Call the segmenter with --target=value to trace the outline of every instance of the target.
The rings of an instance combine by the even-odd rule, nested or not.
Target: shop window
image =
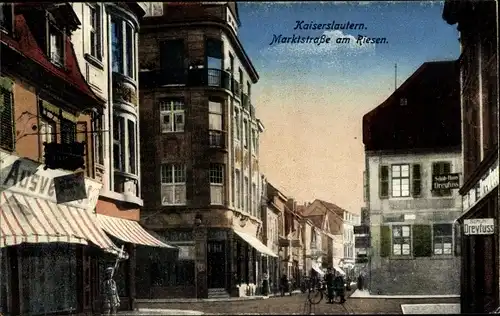
[[[36,246],[28,249],[22,255],[22,287],[21,291],[22,309],[21,314],[25,315],[40,314],[47,314],[68,312],[71,313],[78,309],[77,277],[76,250],[75,245],[65,244],[44,245],[38,244]]]
[[[411,255],[411,225],[392,225],[392,242],[393,250],[392,254],[395,256],[407,256]]]

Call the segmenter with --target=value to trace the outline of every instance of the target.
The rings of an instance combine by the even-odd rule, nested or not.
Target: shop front
[[[0,231],[1,290],[0,301],[3,314],[39,315],[75,313],[92,310],[93,284],[90,267],[91,258],[104,251],[116,258],[121,250],[116,246],[99,226],[94,210],[102,184],[90,179],[85,179],[86,198],[79,200],[58,204],[57,195],[64,192],[56,192],[54,178],[70,174],[60,170],[45,170],[38,162],[4,153],[1,158]]]
[[[462,193],[463,207],[463,214],[457,221],[455,233],[460,246],[462,264],[461,283],[461,313],[488,313],[496,309],[499,304],[499,277],[498,198],[498,161],[489,169],[483,177],[467,191]]]

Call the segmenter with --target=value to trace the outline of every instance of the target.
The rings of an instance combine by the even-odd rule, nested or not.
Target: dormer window
[[[51,23],[49,26],[49,47],[48,51],[51,62],[61,67],[64,66],[64,36],[62,32],[53,25]]]
[[[12,32],[13,26],[13,5],[8,3],[0,3],[0,30],[8,33]]]

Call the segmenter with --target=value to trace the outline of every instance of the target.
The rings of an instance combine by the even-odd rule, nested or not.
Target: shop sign
[[[432,190],[453,189],[459,189],[460,187],[460,180],[459,182],[460,177],[458,173],[452,173],[450,174],[434,175],[432,178]]]
[[[489,168],[489,169],[476,185],[466,194],[462,197],[463,207],[463,211],[466,212],[495,188],[499,185],[499,178],[498,159],[493,166]]]
[[[482,219],[468,219],[464,220],[464,234],[467,235],[489,235],[494,234],[495,227],[493,218],[484,218]]]
[[[58,204],[57,198],[55,178],[63,176],[71,175],[71,173],[61,170],[44,170],[43,165],[31,160],[12,155],[7,154],[0,157],[0,182],[1,190],[6,190],[51,201]],[[103,184],[85,177],[85,186],[86,198],[81,193],[77,197],[81,199],[70,201],[60,204],[81,208],[94,210]]]

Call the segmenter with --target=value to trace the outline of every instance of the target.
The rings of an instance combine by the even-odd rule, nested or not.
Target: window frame
[[[183,98],[165,98],[160,100],[159,104],[160,128],[160,134],[177,133],[181,133],[185,132],[186,118],[186,106],[185,102]],[[169,116],[170,124],[170,129],[164,129],[164,118]],[[182,117],[183,124],[176,123],[177,116]],[[177,130],[178,126],[182,126],[183,127]]]
[[[47,50],[49,59],[51,63],[61,68],[65,67],[65,49],[66,45],[65,34],[65,30],[58,27],[53,23],[49,21],[47,30],[48,34],[47,43]],[[61,46],[60,49],[59,60],[54,58],[53,53],[54,55],[52,39],[53,34],[58,40],[59,38]]]
[[[167,163],[160,165],[160,174],[161,206],[187,205],[186,182],[187,179],[186,174],[186,165],[179,163]],[[164,197],[163,188],[166,187],[172,187],[172,196],[170,197],[173,202],[169,204],[164,202]],[[180,202],[176,203],[176,188],[182,188],[184,193]],[[166,172],[170,169],[170,175]]]
[[[390,188],[391,192],[390,194],[392,198],[406,198],[411,197],[411,193],[410,182],[411,178],[410,173],[410,164],[408,163],[400,163],[398,164],[391,164],[390,173]],[[394,184],[395,180],[399,180],[400,182],[400,189],[399,191],[400,195],[395,195]],[[403,180],[407,180],[408,182],[408,193],[405,195],[403,195]],[[404,166],[408,167],[407,173],[408,171],[408,174],[405,178],[402,174],[402,171]],[[394,168],[400,167],[399,168],[399,176],[397,177],[394,176]]]
[[[118,16],[112,16],[111,19],[110,33],[111,61],[112,72],[117,73],[134,80],[136,79],[136,45],[137,31],[131,23]],[[118,63],[118,69],[115,69],[115,60],[113,24],[119,26],[117,31],[118,37],[118,44],[119,50],[116,51],[119,52],[120,56]],[[127,33],[129,29],[131,33]],[[130,38],[128,38],[128,34],[130,34]]]
[[[60,118],[59,120],[59,124],[60,132],[59,130],[60,138],[60,142],[63,144],[70,144],[74,142],[77,142],[77,124],[74,122],[70,120],[64,118]],[[65,137],[69,137],[66,140]],[[69,129],[67,130],[64,129]]]
[[[452,256],[454,253],[454,243],[453,224],[451,223],[434,223],[432,226],[432,256]],[[445,226],[446,224],[450,230],[450,234],[444,234],[436,236],[436,226]],[[450,245],[449,249],[449,253],[445,253],[445,248],[446,250],[445,244],[449,244]],[[436,253],[436,249],[437,251],[436,245],[440,245],[442,246],[438,249],[441,250],[441,253]],[[440,243],[436,243],[436,239],[440,239],[441,241]],[[450,242],[444,242],[444,240],[449,238]]]
[[[125,131],[124,124],[125,118],[115,115],[113,117],[113,133],[112,137],[113,143],[113,170],[120,172],[125,172],[125,167],[126,169],[124,146]],[[115,146],[119,147],[118,154],[119,159],[120,160],[116,161],[115,152]],[[116,164],[120,167],[118,169]],[[118,138],[114,137],[118,135]],[[117,129],[118,126],[118,131]]]
[[[412,226],[410,225],[399,224],[397,225],[392,225],[391,228],[391,256],[398,257],[405,257],[412,256],[412,234]],[[401,228],[401,236],[395,236],[395,229],[397,228]],[[403,245],[408,245],[408,253],[406,254],[403,253]],[[400,254],[396,254],[395,247],[396,245],[400,245]],[[408,236],[404,236],[404,228],[408,228]],[[409,240],[406,244],[405,239]]]
[[[104,127],[103,129],[104,123],[104,116],[98,113],[93,119],[92,123],[93,127],[94,141],[94,147],[95,163],[99,165],[104,166],[104,162],[105,158],[104,156],[105,150],[103,133]]]
[[[102,44],[103,40],[102,13],[102,9],[100,3],[87,3],[89,9],[89,13],[90,21],[89,26],[90,40],[89,55],[95,58],[101,62],[103,57],[102,49],[103,45]],[[94,42],[94,45],[92,45],[92,37]]]
[[[218,163],[210,163],[209,173],[210,195],[210,205],[223,205],[225,202],[225,191],[224,193],[225,185],[225,165]],[[220,201],[215,201],[214,199],[215,189],[221,190]],[[212,189],[214,189],[214,193],[213,194]]]
[[[208,107],[209,133],[209,147],[215,147],[220,148],[224,147],[224,104],[221,100],[217,100],[209,99],[208,103],[209,103]],[[216,104],[221,107],[216,111],[212,110],[211,104]],[[216,123],[220,123],[220,127],[212,126],[217,124],[213,124],[212,118],[216,118],[215,121],[219,121]]]

